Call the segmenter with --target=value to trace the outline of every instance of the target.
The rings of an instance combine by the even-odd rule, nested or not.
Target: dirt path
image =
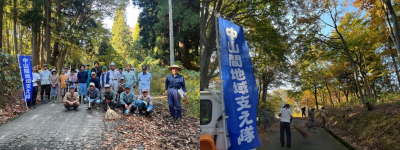
[[[309,132],[311,136],[307,142],[298,131],[292,127],[291,130],[292,143],[291,144],[291,149],[302,150],[318,150],[322,149],[327,150],[344,150],[348,149],[344,146],[338,141],[328,133],[323,130],[322,128],[318,128],[316,129],[317,133],[313,133],[313,129],[310,129],[311,132]],[[265,136],[270,140],[266,142],[262,142],[262,146],[256,149],[288,149],[285,144],[285,147],[281,147],[280,143],[279,122],[273,124],[273,130],[274,132],[269,133]],[[304,127],[303,127],[306,121],[307,120],[293,119],[295,120],[291,123],[297,126],[302,128],[305,132],[309,129]],[[263,127],[263,125],[260,126]]]

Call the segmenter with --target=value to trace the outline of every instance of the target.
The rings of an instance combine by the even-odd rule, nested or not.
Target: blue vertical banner
[[[258,135],[256,123],[258,99],[258,91],[248,47],[243,32],[243,28],[219,17],[218,19],[219,25],[221,67],[223,84],[223,94],[227,118],[227,126],[231,145],[228,150],[244,150],[256,148],[260,146],[261,142]]]
[[[19,55],[19,66],[21,71],[22,85],[23,83],[24,92],[23,97],[27,102],[31,100],[32,99],[33,91],[32,79],[33,79],[32,73],[31,56]]]

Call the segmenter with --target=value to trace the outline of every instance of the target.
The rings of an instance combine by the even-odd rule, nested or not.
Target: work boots
[[[314,133],[316,133],[316,128],[314,128]]]

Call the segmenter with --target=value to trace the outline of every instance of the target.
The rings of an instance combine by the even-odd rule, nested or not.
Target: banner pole
[[[22,70],[20,63],[19,59],[20,61],[19,56],[21,55],[17,54],[18,62],[19,67],[21,76],[21,81],[24,93],[23,91],[24,95],[25,94],[25,90],[23,80],[22,73],[21,68]],[[27,110],[29,110],[29,108],[28,108],[26,99],[25,99],[23,95],[24,101],[25,101]]]
[[[219,65],[219,71],[221,82],[221,94],[222,110],[223,118],[224,134],[224,138],[225,148],[228,149],[227,139],[227,135],[226,130],[227,130],[227,126],[226,119],[230,116],[226,116],[226,111],[224,101],[223,86],[224,80],[222,80],[222,76],[221,61],[221,55],[219,41],[219,31],[218,18],[220,15],[216,10],[215,13],[214,11],[215,15],[214,17],[215,19],[215,24],[216,30],[215,28],[216,34],[216,44],[217,52],[219,57],[218,61]]]

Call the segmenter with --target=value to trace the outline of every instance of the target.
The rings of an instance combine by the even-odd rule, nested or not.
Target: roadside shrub
[[[0,93],[6,93],[9,95],[13,93],[11,91],[15,89],[21,89],[22,87],[20,72],[18,65],[19,65],[17,59],[16,61],[15,56],[7,54],[0,52],[0,83],[2,83],[2,86],[0,86]]]

